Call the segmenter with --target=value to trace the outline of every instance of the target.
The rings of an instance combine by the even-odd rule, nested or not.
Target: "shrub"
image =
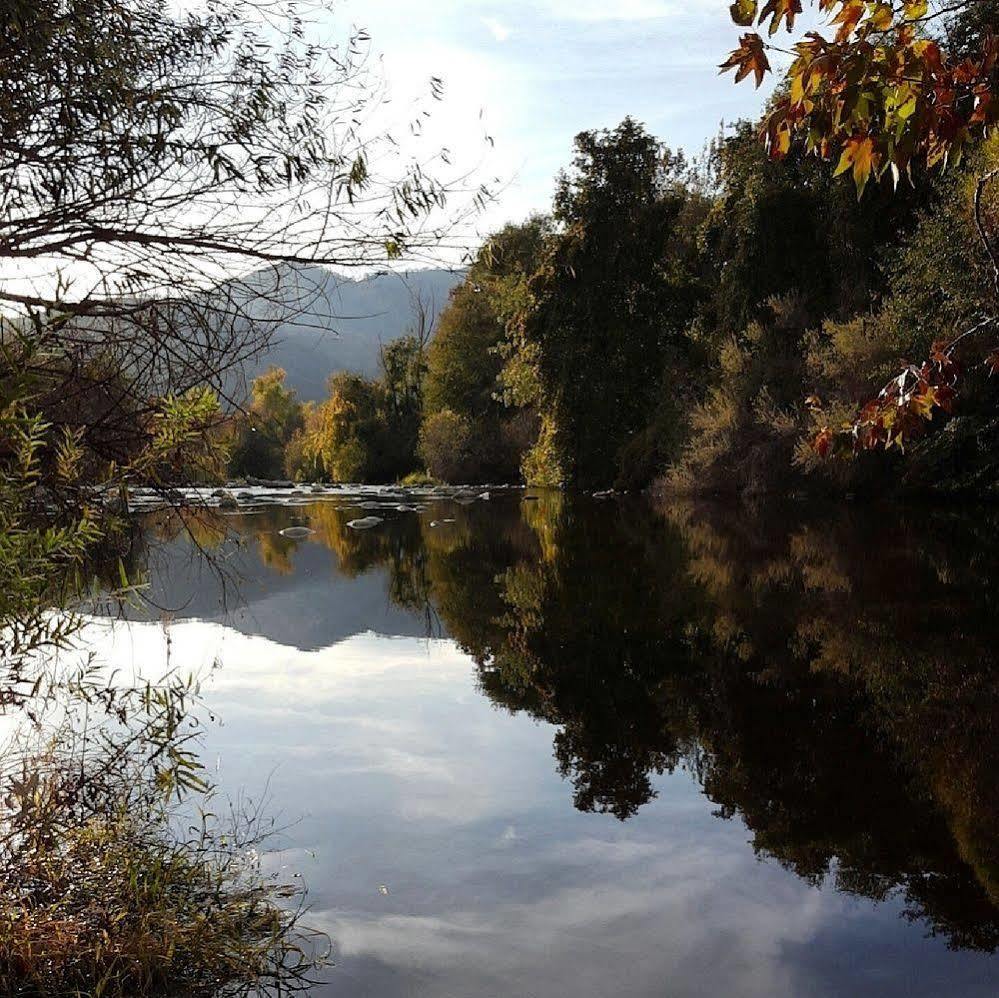
[[[231,822],[218,821],[208,812],[212,797],[192,746],[198,730],[188,709],[193,688],[181,682],[138,690],[94,687],[86,680],[57,690],[66,719],[46,738],[33,727],[6,756],[0,779],[3,803],[0,819],[0,992],[30,998],[75,998],[84,995],[106,998],[214,998],[219,994],[284,993],[305,988],[325,949],[323,938],[300,929],[297,893],[262,873],[258,850],[263,839],[257,814],[234,814]],[[100,716],[100,724],[79,726],[73,719],[87,716],[83,706]]]
[[[448,409],[443,409],[428,417],[420,429],[419,450],[429,474],[437,479],[448,482],[466,481],[472,478],[476,469],[469,450],[473,430],[468,419]]]

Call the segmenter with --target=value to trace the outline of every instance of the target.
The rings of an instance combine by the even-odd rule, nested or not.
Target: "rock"
[[[307,537],[314,533],[314,530],[305,526],[292,526],[279,531],[281,536],[291,539],[299,539]]]
[[[491,496],[489,491],[485,491],[477,497],[481,500],[490,500]]]
[[[353,529],[369,529],[383,522],[382,518],[375,516],[368,516],[348,521],[347,526]]]
[[[239,504],[236,498],[230,493],[225,490],[218,490],[212,495],[218,497],[218,509],[239,509]]]
[[[251,476],[247,476],[246,485],[277,489],[290,489],[294,488],[294,482],[287,480],[273,480],[259,479]]]

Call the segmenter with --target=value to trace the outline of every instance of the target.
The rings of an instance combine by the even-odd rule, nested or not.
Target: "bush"
[[[0,829],[0,992],[30,998],[180,998],[304,990],[326,947],[324,938],[299,928],[300,907],[292,903],[298,893],[263,874],[257,850],[263,840],[256,815],[234,814],[232,822],[220,822],[210,815],[210,793],[191,745],[198,729],[187,709],[193,690],[178,681],[168,686],[135,690],[94,689],[85,683],[58,690],[67,718],[45,739],[33,728],[5,759],[0,785],[4,805]],[[82,706],[95,711],[102,723],[80,728],[71,718],[85,716]],[[179,801],[200,802],[201,808],[180,810]],[[202,815],[192,829],[191,812]]]
[[[443,409],[428,417],[421,427],[419,439],[419,452],[425,463],[428,472],[432,477],[447,482],[470,481],[477,469],[469,452],[472,434],[472,428],[468,419],[448,409]]]

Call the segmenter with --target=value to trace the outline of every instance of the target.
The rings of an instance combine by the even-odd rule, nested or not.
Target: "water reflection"
[[[718,940],[741,929],[720,908],[733,904],[748,920],[768,917],[738,900],[765,888],[778,899],[768,916],[782,924],[781,974],[805,973],[790,954],[818,934],[826,942],[808,950],[813,993],[839,993],[849,974],[833,957],[851,949],[861,966],[866,946],[848,928],[877,917],[879,939],[899,912],[921,927],[896,945],[936,934],[949,948],[993,953],[999,943],[999,824],[995,580],[999,575],[996,513],[907,511],[651,509],[640,503],[541,495],[393,513],[374,531],[348,529],[357,507],[330,502],[227,516],[154,514],[132,550],[132,571],[148,570],[150,603],[202,622],[197,636],[176,629],[173,654],[222,643],[240,666],[219,679],[236,714],[251,712],[276,746],[289,741],[259,698],[315,726],[316,742],[297,742],[304,773],[285,803],[292,812],[319,780],[350,797],[352,809],[335,811],[337,828],[376,839],[389,857],[383,877],[401,883],[423,862],[440,892],[467,890],[449,882],[437,852],[452,849],[461,872],[496,901],[510,901],[497,917],[524,921],[512,937],[529,950],[535,931],[559,954],[575,930],[592,945],[614,945],[614,967],[648,962],[630,994],[653,994],[662,944],[634,922],[664,914],[631,893],[646,850],[646,876],[661,904],[669,893],[670,930],[691,913],[675,908],[678,877],[713,893],[702,897],[700,959],[721,959]],[[331,908],[331,926],[342,948],[364,954],[345,993],[412,993],[393,976],[424,965],[433,950],[459,993],[563,993],[536,959],[523,992],[500,988],[505,963],[480,937],[499,929],[463,895],[461,926],[450,923],[432,901],[404,896],[351,921]],[[598,822],[563,857],[522,848],[526,827],[539,836],[538,812],[517,799],[499,759],[520,760],[524,773],[552,765],[545,741],[553,741],[556,794]],[[892,962],[899,994],[992,993],[999,976],[991,963],[947,964],[948,991],[937,990],[935,947],[924,942],[904,959],[922,975],[910,979]],[[407,803],[417,842],[377,828],[379,771],[420,789]],[[538,720],[542,727],[501,729],[474,701],[455,700],[456,678],[467,662],[446,638],[473,661],[483,702]],[[712,971],[733,993],[806,993],[785,976],[749,983],[752,954],[739,967]],[[333,715],[391,744],[394,755],[323,745]],[[793,881],[748,871],[739,857],[744,830],[769,871],[790,871]],[[332,858],[320,879],[328,893],[351,892],[353,874]],[[503,819],[484,854],[459,829]],[[622,993],[592,965],[582,993]],[[895,994],[884,980],[850,978],[851,993]],[[554,835],[567,819],[550,800],[543,811]],[[280,528],[305,523],[315,532],[303,540],[282,537]],[[462,753],[480,761],[475,776],[457,777]],[[593,920],[608,927],[624,918],[633,931],[594,934]],[[697,810],[687,787],[709,798],[716,818]],[[357,856],[360,843],[330,841],[327,850]],[[600,914],[587,910],[599,868]],[[675,993],[702,993],[686,972]],[[809,910],[809,891],[820,885],[821,915]],[[565,865],[590,864],[591,877],[578,880]],[[411,639],[385,646],[368,632]],[[841,908],[851,898],[864,901],[861,915]],[[194,556],[195,545],[213,554],[211,566]],[[721,885],[711,870],[728,870],[732,882]],[[432,680],[412,659],[433,662]],[[813,927],[795,939],[795,922]]]

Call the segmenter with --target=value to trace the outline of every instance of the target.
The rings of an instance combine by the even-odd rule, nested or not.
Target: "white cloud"
[[[667,17],[678,12],[677,5],[666,0],[555,0],[550,4],[552,12],[557,18],[592,22],[609,21],[643,21]]]
[[[506,41],[512,33],[510,28],[504,23],[493,17],[482,17],[482,22],[492,35],[495,40],[501,43]]]

